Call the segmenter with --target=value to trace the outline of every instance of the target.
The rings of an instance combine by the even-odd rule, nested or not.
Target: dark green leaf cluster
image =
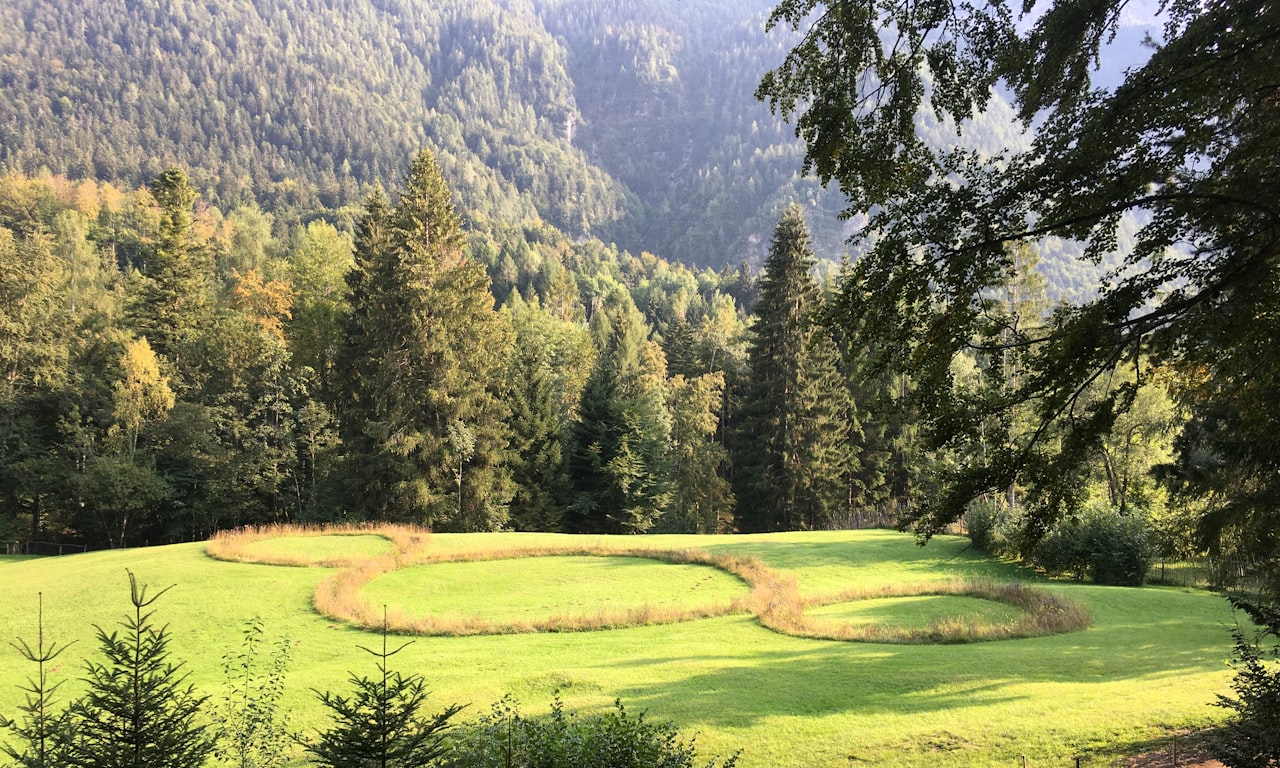
[[[868,250],[845,279],[843,318],[886,370],[910,361],[930,442],[963,458],[945,473],[944,492],[912,514],[925,538],[959,518],[970,500],[1022,484],[1031,507],[1025,539],[1031,545],[1083,501],[1084,469],[1152,373],[1139,363],[1149,358],[1184,375],[1183,404],[1204,416],[1236,411],[1241,425],[1253,420],[1253,395],[1241,392],[1243,370],[1266,366],[1274,342],[1260,338],[1259,319],[1271,317],[1280,254],[1276,106],[1279,13],[1274,4],[1252,0],[1166,5],[1163,30],[1154,30],[1149,57],[1112,88],[1094,88],[1090,70],[1121,25],[1123,2],[1054,2],[1043,8],[1002,2],[911,4],[786,0],[775,12],[771,23],[800,30],[803,38],[761,84],[759,94],[795,123],[808,148],[807,163],[822,179],[835,181],[850,197],[852,213],[870,216],[862,231]],[[1007,336],[989,323],[990,300],[1017,275],[1008,246],[1053,238],[1080,243],[1086,263],[1110,264],[1099,291],[1078,304],[1057,306],[1041,328],[1021,339]],[[1231,492],[1212,501],[1221,513],[1205,532],[1244,539],[1266,538],[1268,515],[1253,493],[1274,476],[1269,439],[1240,428],[1221,441],[1202,429],[1183,451],[1188,485],[1212,475]],[[960,146],[928,146],[917,128],[925,114],[960,123],[990,106],[996,85],[1011,89],[1029,142],[992,154]],[[1006,389],[974,400],[953,374],[963,356],[1015,352],[1022,375]],[[1249,458],[1237,463],[1227,458],[1233,438],[1243,438]],[[1137,366],[1136,378],[1111,376],[1121,364]],[[1196,448],[1215,453],[1208,462],[1196,458]],[[1003,425],[994,446],[990,424]],[[1221,467],[1195,478],[1192,469]]]

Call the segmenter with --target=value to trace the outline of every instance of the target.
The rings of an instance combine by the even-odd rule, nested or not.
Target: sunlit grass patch
[[[1019,619],[1021,611],[1007,604],[961,595],[919,595],[902,597],[865,600],[819,606],[805,612],[811,618],[858,625],[924,626],[958,616],[970,621],[980,621],[988,623],[1007,623]]]
[[[742,581],[714,568],[702,565],[667,563],[645,557],[576,556],[528,557],[517,562],[488,560],[413,566],[378,576],[362,590],[365,602],[397,606],[409,617],[438,616],[465,617],[497,626],[544,621],[549,616],[568,616],[639,611],[676,614],[687,613],[717,615],[726,611],[745,591]]]
[[[374,534],[346,534],[330,534],[322,536],[287,536],[265,539],[248,543],[244,549],[249,559],[265,563],[295,562],[310,565],[345,565],[391,552],[392,544],[386,537]]]
[[[582,545],[572,548],[544,547],[527,549],[485,548],[478,550],[422,551],[414,562],[420,564],[405,581],[397,577],[407,561],[381,558],[360,563],[330,576],[318,585],[313,605],[325,615],[371,629],[387,624],[394,631],[408,634],[457,636],[543,632],[587,631],[679,622],[750,611],[759,599],[757,562],[696,550],[663,550]],[[564,611],[552,606],[530,609],[527,602],[517,611],[512,602],[487,617],[479,607],[483,602],[477,589],[492,595],[502,591],[504,582],[517,600],[536,585],[536,577],[523,577],[524,570],[545,571],[536,561],[547,559],[613,560],[615,569],[624,561],[635,561],[623,567],[648,571],[642,581],[628,588],[627,599]],[[461,564],[488,564],[482,570],[498,582],[498,586],[459,585],[454,578],[454,587],[473,594],[444,598],[454,608],[465,604],[468,609],[433,612],[406,610],[402,602],[392,602],[392,598],[406,598],[410,604],[421,601],[421,595],[407,594],[408,583],[420,578],[431,579],[432,569]],[[689,596],[675,597],[667,569],[674,565],[683,568],[691,579]],[[365,588],[378,577],[392,578],[387,593]],[[696,594],[702,582],[714,584],[712,597]],[[742,581],[752,588],[743,591]]]
[[[1147,744],[1176,730],[1212,724],[1224,716],[1213,697],[1229,692],[1230,608],[1221,597],[1194,590],[1044,583],[999,561],[980,561],[952,538],[920,548],[910,535],[881,531],[837,531],[726,537],[620,537],[525,534],[433,534],[407,568],[427,556],[543,548],[564,551],[580,546],[712,552],[747,584],[743,612],[711,619],[588,632],[416,638],[396,658],[398,670],[422,670],[431,685],[431,704],[470,703],[472,714],[511,692],[532,708],[543,707],[557,692],[569,710],[607,711],[616,697],[655,718],[674,720],[710,755],[743,749],[742,768],[837,768],[856,764],[890,768],[962,768],[1017,765],[1068,766],[1081,754],[1086,766],[1111,765],[1135,743]],[[6,588],[0,591],[0,652],[15,638],[34,639],[36,593],[44,593],[46,638],[73,643],[53,676],[64,703],[80,694],[84,659],[94,655],[93,625],[114,628],[128,599],[126,566],[155,587],[177,585],[158,603],[158,617],[172,627],[174,652],[200,693],[216,696],[223,691],[222,655],[239,646],[246,619],[262,616],[268,633],[297,641],[285,695],[293,732],[309,733],[329,723],[312,690],[346,691],[351,673],[366,674],[377,634],[317,613],[311,606],[316,585],[349,569],[279,568],[213,560],[200,543],[12,561],[2,565]],[[988,571],[1001,582],[1018,580],[1085,605],[1096,621],[1088,630],[1006,642],[893,645],[802,638],[764,629],[758,614],[796,604],[803,616],[859,584],[868,588],[854,596],[874,604],[895,583],[910,587]],[[0,654],[0,714],[15,716],[30,669],[11,648]],[[363,567],[401,568],[397,559],[384,556]],[[280,768],[304,768],[300,759]]]

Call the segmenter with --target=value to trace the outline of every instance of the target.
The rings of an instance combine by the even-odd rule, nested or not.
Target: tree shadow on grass
[[[924,547],[917,547],[909,534],[885,531],[874,537],[845,540],[793,542],[771,538],[766,535],[758,537],[745,536],[721,543],[709,544],[704,549],[735,554],[756,556],[772,568],[785,572],[832,568],[874,573],[881,566],[896,573],[903,571],[919,571],[923,578],[935,578],[957,574],[1003,578],[1035,579],[1032,572],[998,560],[969,546],[968,542],[961,540],[935,541]]]
[[[690,673],[658,686],[638,685],[615,692],[630,704],[657,712],[691,712],[697,720],[719,727],[742,728],[772,716],[813,717],[842,713],[911,715],[978,706],[992,706],[1030,698],[1022,684],[1103,685],[1119,683],[1145,688],[1156,682],[1223,670],[1224,647],[1201,642],[1180,646],[1172,625],[1145,630],[1145,642],[1134,642],[1128,627],[1104,628],[1052,637],[955,645],[902,646],[789,639],[790,649],[772,649],[744,654],[693,656],[683,659],[655,656],[613,661],[611,665],[647,665],[684,666]]]
[[[921,666],[914,669],[901,659],[902,653],[877,646],[874,654],[851,655],[846,649],[826,647],[800,652],[767,652],[754,655],[748,663],[737,661],[658,687],[638,686],[616,692],[622,700],[639,709],[667,713],[681,711],[696,713],[696,719],[715,727],[744,728],[771,717],[819,717],[846,712],[866,714],[928,712],[945,709],[1008,702],[1022,697],[1003,691],[1005,681],[965,674],[966,680]]]

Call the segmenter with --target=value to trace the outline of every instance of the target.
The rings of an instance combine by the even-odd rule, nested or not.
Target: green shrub
[[[1236,675],[1232,683],[1234,697],[1219,696],[1218,705],[1233,710],[1233,715],[1215,735],[1213,742],[1215,755],[1229,768],[1266,768],[1280,764],[1280,665],[1280,608],[1254,605],[1238,600],[1232,600],[1235,607],[1246,611],[1260,628],[1251,639],[1238,624],[1233,630],[1236,654]]]
[[[1060,522],[1038,543],[1031,555],[1032,564],[1051,575],[1067,575],[1080,580],[1085,579],[1089,573],[1090,561],[1090,551],[1083,521],[1078,519],[1069,519]]]
[[[1132,586],[1142,585],[1157,553],[1149,526],[1141,516],[1133,514],[1121,514],[1116,510],[1108,508],[1105,512],[1093,515],[1087,521],[1086,528],[1090,554],[1091,574],[1094,581],[1100,584]]]
[[[471,726],[456,733],[449,752],[441,764],[447,768],[645,768],[693,768],[697,759],[693,741],[682,741],[673,723],[647,721],[645,716],[631,717],[619,701],[615,701],[615,710],[602,715],[586,716],[565,712],[558,698],[553,702],[551,714],[544,718],[525,718],[509,697],[495,704],[490,712]],[[733,768],[738,761],[735,754],[720,764],[713,760],[704,764],[705,768]]]
[[[1001,502],[991,499],[983,499],[970,504],[966,511],[965,522],[968,537],[976,549],[992,554],[1001,554],[1005,545],[1005,539],[1002,531],[1007,516],[1005,508]]]
[[[224,654],[223,665],[228,691],[213,707],[214,715],[221,724],[217,737],[215,756],[234,768],[273,768],[281,764],[281,758],[290,741],[286,720],[287,714],[279,707],[292,646],[287,638],[279,637],[272,648],[265,648],[264,626],[260,617],[248,621],[240,649]]]
[[[1156,554],[1149,526],[1140,515],[1122,513],[1111,506],[1097,505],[1086,509],[1079,517],[1062,521],[1042,539],[1031,555],[1032,564],[1052,575],[1069,575],[1079,579],[1090,578],[1099,584],[1138,586],[1142,584]]]

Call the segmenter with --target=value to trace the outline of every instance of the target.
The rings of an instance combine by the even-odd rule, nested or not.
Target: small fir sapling
[[[198,719],[206,698],[197,694],[193,686],[184,684],[188,674],[182,670],[183,664],[170,662],[168,625],[157,628],[152,621],[154,612],[149,609],[171,586],[151,596],[128,570],[134,612],[121,623],[125,633],[95,627],[104,662],[86,662],[88,692],[72,704],[69,711],[71,737],[62,765],[74,768],[200,768],[213,751],[214,737]]]
[[[385,609],[381,651],[358,646],[376,658],[378,675],[372,679],[352,674],[349,679],[355,690],[350,696],[335,695],[326,691],[315,691],[321,703],[333,713],[335,724],[312,741],[303,743],[318,765],[330,768],[420,768],[430,765],[445,753],[444,736],[451,726],[449,721],[464,708],[455,704],[434,715],[423,714],[428,694],[423,676],[417,674],[405,675],[390,669],[389,659],[410,644],[406,643],[393,650],[388,651]]]
[[[67,719],[66,712],[53,712],[53,695],[63,682],[49,684],[49,666],[70,644],[59,645],[51,641],[46,647],[43,623],[43,593],[38,593],[38,631],[36,647],[32,648],[25,640],[19,639],[11,644],[25,659],[35,664],[37,669],[35,678],[28,678],[27,684],[21,687],[25,694],[25,703],[19,707],[26,717],[20,722],[0,716],[0,726],[9,730],[17,739],[17,744],[0,744],[0,751],[9,757],[13,764],[22,768],[55,768],[62,765],[62,750],[67,739],[66,725]]]

